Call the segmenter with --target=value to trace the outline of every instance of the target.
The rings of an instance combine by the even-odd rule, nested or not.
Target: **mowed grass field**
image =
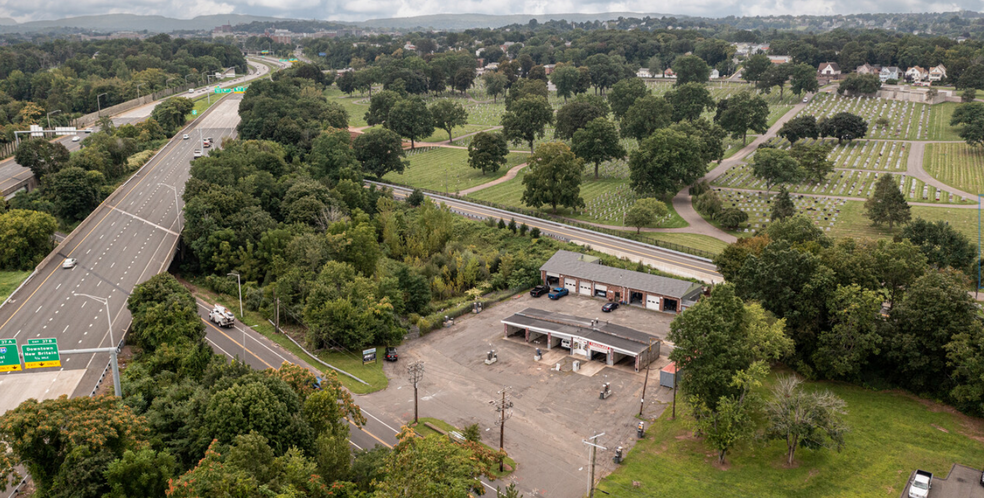
[[[938,104],[930,106],[929,127],[929,138],[932,140],[948,140],[958,141],[962,139],[958,136],[959,127],[950,126],[950,120],[954,111],[960,104],[949,102]]]
[[[984,425],[981,420],[957,414],[950,408],[897,392],[876,391],[838,383],[804,382],[805,389],[828,389],[847,403],[845,421],[849,429],[843,451],[797,449],[793,467],[786,465],[786,446],[782,441],[742,443],[728,454],[725,469],[716,464],[716,452],[702,440],[692,437],[692,419],[678,406],[676,420],[671,420],[669,407],[648,429],[645,439],[638,442],[615,472],[601,481],[598,488],[609,495],[623,498],[665,496],[684,498],[727,497],[895,497],[900,495],[912,471],[920,468],[945,478],[952,464],[959,463],[979,468],[984,460]]]
[[[384,180],[431,190],[452,193],[489,182],[501,177],[511,168],[526,161],[530,154],[518,153],[510,153],[506,158],[508,163],[496,172],[483,175],[480,170],[472,168],[468,165],[468,151],[463,149],[432,147],[413,153],[409,158],[410,165],[402,174],[390,173],[384,176]]]
[[[723,251],[728,245],[728,243],[707,235],[687,233],[667,232],[643,232],[640,238],[636,236],[635,232],[626,233],[626,238],[631,238],[646,242],[648,238],[653,238],[663,242],[667,242],[717,254]]]
[[[901,228],[897,226],[890,231],[886,225],[879,227],[873,226],[871,222],[864,214],[864,203],[859,201],[849,201],[841,207],[840,217],[829,233],[832,237],[871,238],[889,238],[901,233]],[[911,206],[912,219],[921,218],[931,221],[944,220],[973,241],[978,239],[978,210],[974,208]]]
[[[0,303],[6,300],[13,291],[30,275],[31,271],[0,271]]]
[[[935,178],[948,185],[972,194],[984,193],[984,151],[978,148],[969,146],[965,143],[927,143],[923,162],[925,170]]]

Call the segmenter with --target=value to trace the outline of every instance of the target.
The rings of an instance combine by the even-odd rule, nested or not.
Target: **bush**
[[[530,234],[531,238],[538,239],[540,236],[541,232],[539,228],[535,227],[531,229]]]
[[[472,424],[465,427],[462,432],[463,437],[468,441],[475,442],[481,442],[481,434],[480,429],[478,423]]]

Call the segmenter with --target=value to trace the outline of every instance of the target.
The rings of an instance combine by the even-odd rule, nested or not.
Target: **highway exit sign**
[[[21,346],[21,350],[24,357],[24,365],[26,369],[34,368],[57,367],[61,366],[57,342],[56,338],[45,338],[43,339],[29,339],[28,344]]]
[[[19,371],[21,370],[21,366],[16,344],[16,339],[0,339],[0,372]]]

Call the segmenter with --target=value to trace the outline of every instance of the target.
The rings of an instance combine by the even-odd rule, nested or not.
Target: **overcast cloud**
[[[614,2],[591,0],[463,0],[451,2],[444,0],[128,0],[37,0],[29,2],[0,0],[0,17],[11,17],[20,22],[57,19],[74,16],[124,13],[186,18],[210,14],[242,14],[325,20],[358,21],[374,18],[401,17],[448,13],[525,14],[622,12],[655,12],[671,14],[716,17],[731,15],[747,15],[816,14],[821,15],[878,12],[942,12],[962,9],[980,11],[984,6],[984,0],[935,1],[931,0],[710,0],[691,0],[684,2],[668,0],[631,0]]]

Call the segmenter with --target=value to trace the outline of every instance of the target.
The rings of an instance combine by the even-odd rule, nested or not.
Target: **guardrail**
[[[562,222],[555,221],[555,217],[541,211],[503,206],[495,203],[473,199],[464,199],[456,195],[441,193],[426,189],[393,183],[387,183],[368,180],[364,181],[369,184],[410,192],[417,188],[432,198],[452,201],[490,209],[497,212],[499,218],[506,220],[508,216],[521,215],[536,218],[556,227],[570,229],[588,234],[601,235],[633,245],[651,250],[656,249],[673,253],[682,256],[710,263],[715,255],[707,251],[655,239],[648,240],[644,242],[627,238],[620,232],[566,219]],[[569,241],[560,236],[558,240]]]
[[[277,331],[286,337],[306,354],[316,361],[333,370],[343,374],[365,385],[371,385],[363,380],[322,360],[318,357],[307,350],[289,335],[283,332],[282,329],[278,328],[274,322],[268,319],[268,321],[274,326]]]

